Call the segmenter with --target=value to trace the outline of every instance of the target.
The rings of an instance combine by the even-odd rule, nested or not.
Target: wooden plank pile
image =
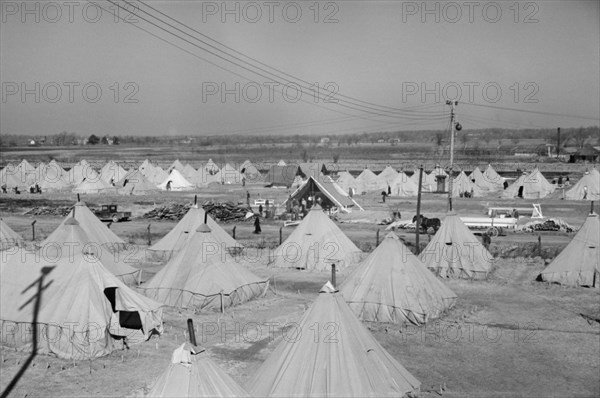
[[[220,202],[207,201],[202,206],[205,211],[214,219],[218,221],[223,222],[246,221],[245,217],[248,212],[252,212],[252,209],[246,204],[241,205],[228,202],[218,203]]]
[[[59,216],[64,217],[68,215],[72,208],[72,206],[66,206],[52,207],[42,206],[40,207],[35,207],[28,211],[24,213],[24,215],[43,216],[47,215],[54,216]]]
[[[178,203],[172,203],[157,207],[146,213],[141,217],[143,218],[157,220],[175,220],[177,221],[182,219],[192,206],[190,203],[186,203],[182,204]]]

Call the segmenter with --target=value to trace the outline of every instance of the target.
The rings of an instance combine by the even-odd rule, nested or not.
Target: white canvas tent
[[[357,187],[358,193],[372,192],[376,191],[385,190],[387,193],[387,185],[386,181],[376,175],[370,170],[366,167],[361,173],[355,180]]]
[[[5,250],[11,248],[15,246],[22,246],[24,242],[23,238],[17,233],[13,230],[0,218],[0,251]]]
[[[465,193],[469,193],[473,197],[479,197],[483,196],[483,192],[479,186],[472,182],[470,178],[466,175],[464,171],[461,171],[457,177],[452,181],[452,195],[455,197],[462,197]]]
[[[73,193],[86,194],[116,194],[116,188],[100,178],[92,180],[93,179],[85,179],[72,190]]]
[[[189,343],[184,343],[172,353],[171,362],[167,368],[150,387],[146,397],[158,398],[163,397],[191,398],[250,397],[245,391],[211,359],[206,350],[202,347],[194,346]]]
[[[381,171],[378,176],[381,180],[385,181],[386,184],[391,186],[391,185],[398,176],[399,173],[393,168],[389,165]]]
[[[497,178],[493,181],[488,179],[488,174],[482,173],[478,166],[473,171],[469,177],[472,181],[474,180],[475,185],[483,191],[493,192],[501,190],[503,187],[503,182],[500,177],[496,174]],[[494,178],[491,172],[490,170],[490,174]]]
[[[42,243],[42,246],[52,242],[58,241],[58,239],[55,235],[69,218],[73,217],[78,221],[80,226],[85,232],[87,236],[93,237],[94,242],[100,245],[105,245],[110,249],[116,249],[125,245],[125,241],[120,238],[102,223],[95,214],[91,212],[84,202],[81,201],[76,203],[70,213],[54,232],[47,237]]]
[[[186,179],[177,169],[173,169],[167,177],[157,186],[162,190],[171,190],[175,191],[188,190],[195,188],[195,186]]]
[[[127,173],[122,167],[115,162],[111,160],[100,170],[100,175],[101,179],[110,185],[114,184],[123,178]]]
[[[596,201],[600,200],[600,171],[593,169],[590,171],[586,172],[580,180],[570,189],[566,192],[565,197],[570,200],[589,200]]]
[[[211,229],[206,224],[202,224],[195,231],[191,232],[186,245],[150,280],[142,287],[144,294],[167,305],[181,308],[198,310],[209,309],[219,309],[239,304],[263,295],[268,287],[268,279],[260,278],[247,269],[237,260],[230,256],[224,243],[212,233]]]
[[[583,225],[568,245],[541,273],[541,280],[548,282],[553,282],[570,286],[577,286],[600,287],[600,224],[598,214],[590,214],[587,218]]]
[[[204,223],[205,211],[195,203],[175,227],[170,231],[159,241],[149,248],[150,250],[157,251],[170,252],[177,251],[186,246],[189,238],[194,231]],[[212,231],[212,235],[216,237],[219,241],[224,243],[226,248],[230,249],[244,247],[232,237],[215,221],[208,215],[206,217],[208,226]]]
[[[159,191],[156,185],[152,184],[140,171],[134,170],[126,175],[123,179],[117,182],[116,185],[118,192],[123,195],[144,195]]]
[[[340,290],[349,306],[358,317],[364,321],[402,324],[409,323],[419,325],[439,317],[455,304],[457,296],[428,270],[425,266],[401,241],[392,231],[384,239],[378,247],[351,273],[341,286]]]
[[[246,388],[252,397],[401,397],[411,394],[418,394],[421,383],[381,346],[369,331],[355,316],[342,296],[331,284],[327,283],[321,290],[317,298],[303,316],[296,327],[297,331],[294,338],[284,338],[248,382]],[[333,340],[321,337],[317,339],[311,328],[316,328],[325,335],[335,328]],[[332,325],[329,330],[327,325]]]
[[[418,181],[416,183],[403,172],[400,172],[394,180],[390,183],[391,193],[392,196],[407,197],[417,196],[418,192]]]
[[[75,253],[50,260],[45,256],[37,256],[32,253],[19,252],[10,254],[0,269],[0,321],[2,329],[3,344],[27,350],[37,349],[38,353],[54,355],[61,358],[77,360],[91,359],[110,354],[114,349],[120,349],[122,345],[114,340],[122,337],[129,346],[146,340],[155,332],[162,332],[162,305],[133,291],[108,271],[100,261],[91,261],[85,253]]]
[[[270,259],[270,266],[296,268],[318,271],[329,270],[331,263],[335,261],[340,270],[355,264],[360,261],[362,252],[355,245],[323,211],[319,206],[314,205],[303,220],[281,245],[277,248]]]
[[[502,194],[502,197],[510,199],[520,197],[527,199],[537,199],[544,198],[555,190],[556,186],[548,182],[537,167],[531,173],[522,175],[512,184],[505,189]]]
[[[438,276],[449,278],[482,279],[486,278],[491,269],[493,258],[482,244],[464,224],[456,214],[452,213],[446,216],[437,232],[420,255],[421,261]]]
[[[122,256],[116,255],[107,248],[106,245],[100,245],[89,235],[84,230],[74,218],[68,218],[65,222],[58,227],[45,242],[41,248],[44,255],[51,258],[71,255],[71,253],[88,253],[87,257],[92,261],[100,260],[105,268],[125,284],[130,285],[139,284],[141,280],[142,270],[131,266],[133,260]]]

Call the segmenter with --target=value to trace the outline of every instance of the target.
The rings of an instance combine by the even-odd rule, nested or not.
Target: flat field
[[[536,282],[536,277],[548,261],[572,239],[573,233],[541,233],[542,258],[536,256],[538,234],[510,233],[492,240],[492,252],[502,254],[516,248],[519,257],[499,257],[487,281],[450,280],[445,282],[458,296],[458,304],[442,318],[419,328],[384,324],[367,324],[379,342],[415,376],[422,382],[422,396],[474,397],[595,397],[600,396],[600,324],[581,315],[600,318],[600,293],[598,289],[568,288]],[[192,318],[198,329],[198,341],[221,367],[243,386],[281,340],[291,324],[298,321],[329,277],[328,273],[275,269],[267,266],[268,252],[278,245],[281,221],[268,220],[263,223],[263,234],[254,236],[251,222],[224,224],[225,230],[231,233],[235,225],[237,239],[246,246],[246,255],[252,272],[270,279],[270,288],[265,297],[226,310],[224,314],[212,312],[194,313],[169,309],[165,310],[165,333],[161,336],[93,361],[75,362],[38,355],[11,395],[15,397],[139,396],[168,365],[173,350],[185,340],[186,319]],[[133,212],[134,220],[112,224],[111,229],[130,244],[146,281],[165,264],[145,255],[147,247],[147,226],[151,223],[151,239],[154,243],[172,229],[177,222],[149,220],[140,217],[157,204],[191,202],[196,194],[200,203],[205,200],[244,202],[247,189],[253,198],[273,198],[279,203],[288,196],[287,190],[265,188],[257,183],[246,187],[213,185],[193,192],[165,193],[137,197],[85,195],[81,198],[91,206],[113,203]],[[63,219],[58,217],[24,215],[30,208],[42,206],[68,206],[76,200],[72,193],[1,195],[0,206],[3,220],[31,243],[32,235],[31,222],[35,220],[36,241],[43,240]],[[400,211],[403,219],[413,218],[416,206],[416,199],[390,198],[384,204],[376,193],[357,197],[368,218],[375,220],[391,216],[392,211]],[[541,202],[545,217],[560,218],[578,229],[589,210],[589,203],[562,200],[558,194]],[[382,239],[386,226],[362,222],[344,222],[337,225],[366,253],[376,247],[377,231]],[[461,215],[482,215],[488,206],[527,207],[536,201],[501,200],[497,195],[480,199],[454,199],[454,208]],[[0,389],[4,389],[21,367],[28,354],[3,346],[0,350]],[[422,212],[430,217],[443,217],[446,211],[445,195],[424,194]],[[410,244],[414,244],[414,234],[400,229],[397,233]],[[293,226],[281,229],[283,240],[292,232]],[[351,270],[344,270],[337,279],[341,283]],[[427,242],[427,235],[421,235],[421,242]]]

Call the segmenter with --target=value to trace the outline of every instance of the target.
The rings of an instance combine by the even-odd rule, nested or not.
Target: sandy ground
[[[575,289],[535,282],[535,278],[544,267],[544,259],[519,257],[498,260],[488,280],[476,282],[457,280],[447,281],[448,286],[458,295],[458,304],[441,319],[419,328],[380,324],[367,325],[383,346],[422,382],[423,396],[439,396],[440,386],[444,386],[443,396],[455,397],[548,396],[592,397],[600,395],[600,325],[596,322],[589,323],[580,314],[600,316],[600,292],[596,289]],[[268,251],[279,244],[280,221],[264,221],[262,235],[253,235],[251,223],[224,224],[229,233],[236,226],[236,238],[248,247],[248,256],[261,257],[248,266],[257,274],[271,279],[270,288],[266,297],[226,310],[225,314],[183,312],[171,309],[166,310],[164,334],[144,343],[114,352],[109,356],[92,361],[72,362],[41,355],[36,357],[13,393],[13,397],[54,396],[115,396],[140,395],[168,365],[172,351],[185,340],[186,318],[192,318],[197,326],[199,343],[206,347],[217,363],[243,386],[281,340],[287,325],[298,320],[315,298],[319,289],[329,278],[329,274],[288,270],[275,270],[266,266]],[[144,280],[149,278],[164,265],[144,255],[147,245],[146,228],[150,222],[153,243],[166,234],[177,222],[147,220],[138,217],[159,203],[192,201],[195,193],[202,199],[244,201],[247,188],[253,197],[273,198],[280,203],[287,195],[287,191],[266,189],[259,186],[241,187],[215,186],[198,192],[159,194],[148,197],[109,197],[87,196],[83,199],[91,205],[117,203],[125,210],[132,210],[135,217],[132,221],[112,224],[111,229],[132,245],[140,261],[135,265],[144,269]],[[28,207],[40,205],[66,205],[74,201],[74,195],[66,194],[0,196],[1,217],[27,240],[32,238],[31,221],[36,220],[36,241],[43,239],[63,220],[59,217],[23,216]],[[589,203],[564,201],[557,198],[541,201],[545,216],[561,218],[577,228],[581,225],[589,209]],[[400,210],[403,218],[412,218],[416,205],[414,199],[389,198],[384,205],[379,195],[373,194],[357,198],[366,210],[390,215],[391,211]],[[381,240],[385,234],[385,225],[341,223],[340,228],[362,249],[368,252],[375,247],[378,229]],[[536,201],[505,201],[493,197],[481,199],[455,199],[455,210],[462,215],[482,215],[487,206],[499,205],[525,207]],[[0,351],[0,388],[5,389],[28,355],[3,346]],[[538,235],[509,233],[492,241],[492,250],[537,243]],[[425,194],[422,211],[429,216],[443,216],[446,208],[445,196]],[[559,250],[569,242],[573,234],[541,233],[543,246]],[[407,242],[414,243],[414,233],[398,232]],[[281,228],[283,240],[292,232],[293,228]],[[341,283],[349,271],[344,271],[337,280]],[[427,242],[427,235],[421,235],[421,242]]]

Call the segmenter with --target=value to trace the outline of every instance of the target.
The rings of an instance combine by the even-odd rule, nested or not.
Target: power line
[[[174,32],[159,25],[139,15],[136,17],[177,38],[216,57],[254,74],[264,78],[273,80],[280,84],[288,82],[286,84],[294,83],[302,88],[311,90],[313,85],[300,84],[287,79],[283,79],[262,68],[255,66],[208,43],[189,34],[148,12],[140,8],[140,10],[154,19],[214,49],[219,52],[224,53],[227,57],[196,44]],[[388,111],[362,105],[346,100],[338,100],[336,104],[343,107],[361,112],[379,116],[404,119],[418,119],[423,117],[415,115],[399,115],[395,112]],[[124,6],[112,0],[106,0],[115,6],[127,11]],[[233,60],[226,58],[229,57],[244,63],[243,65]],[[125,4],[133,5],[126,0],[123,0]],[[259,69],[258,71],[249,68]],[[433,114],[428,116],[434,116]]]
[[[208,36],[180,21],[166,14],[142,1],[138,0],[138,2],[143,4],[154,11],[199,35],[210,40],[227,49],[252,61],[289,77],[293,80],[300,81],[312,87],[312,83],[295,76],[287,73],[275,67],[271,66],[228,46],[223,43]],[[337,96],[355,101],[361,103],[381,108],[388,109],[392,111],[405,112],[410,112],[410,108],[396,108],[365,101],[338,93]],[[196,39],[208,45],[210,45],[198,39]],[[242,60],[237,57],[233,57],[239,60]],[[144,11],[147,15],[152,15],[148,13]],[[210,47],[217,49],[216,47],[212,46]],[[227,52],[220,50],[225,53]]]
[[[553,112],[537,111],[522,109],[506,107],[495,106],[491,105],[479,104],[470,102],[460,103],[466,105],[488,108],[526,113],[545,115],[554,116],[558,116],[576,118],[599,121],[600,118],[596,117],[593,117],[577,115],[557,113]]]

